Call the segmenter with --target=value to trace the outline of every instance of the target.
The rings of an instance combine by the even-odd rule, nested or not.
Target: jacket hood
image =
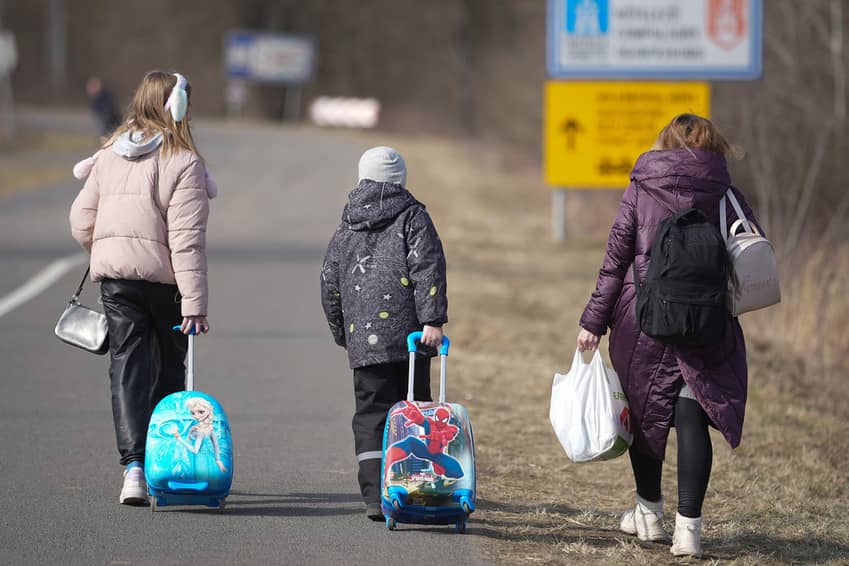
[[[358,185],[348,196],[349,200],[343,211],[342,219],[352,231],[363,231],[381,227],[392,222],[398,215],[411,206],[421,204],[400,184],[376,182],[365,178]]]
[[[136,159],[150,153],[156,149],[161,145],[163,138],[162,134],[158,133],[148,139],[144,139],[143,132],[136,131],[130,132],[128,131],[121,135],[112,145],[112,151],[118,155],[127,159]]]
[[[717,153],[701,148],[679,148],[675,149],[651,151],[642,154],[638,159],[631,174],[632,179],[639,181],[672,176],[682,176],[702,179],[726,185],[730,185],[730,177],[725,158]]]

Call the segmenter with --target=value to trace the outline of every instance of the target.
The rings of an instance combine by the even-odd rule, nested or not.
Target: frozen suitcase
[[[174,505],[203,505],[223,510],[226,498],[229,494],[233,476],[233,446],[228,419],[221,405],[212,396],[194,390],[194,335],[188,335],[188,359],[186,390],[170,394],[158,403],[152,414],[147,432],[145,459],[145,474],[152,512],[159,507]]]
[[[454,524],[457,532],[465,532],[468,518],[475,508],[476,479],[473,431],[467,411],[461,404],[445,403],[446,381],[446,366],[450,340],[445,336],[439,351],[441,364],[439,403],[415,401],[413,395],[416,344],[423,332],[413,332],[406,338],[410,355],[407,400],[395,404],[389,411],[384,431],[382,469],[382,508],[388,529],[394,530],[398,523],[439,524]]]

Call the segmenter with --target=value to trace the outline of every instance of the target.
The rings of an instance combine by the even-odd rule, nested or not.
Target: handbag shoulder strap
[[[753,232],[753,229],[743,211],[733,192],[733,189],[730,186],[720,201],[719,213],[720,228],[723,238],[727,241],[730,236],[728,232],[727,221],[727,208],[726,201],[730,200],[733,208],[738,218],[742,223],[745,229],[749,232]]]
[[[82,292],[82,290],[90,272],[90,264],[86,269],[84,274],[76,291],[72,297],[71,302],[77,303]]]

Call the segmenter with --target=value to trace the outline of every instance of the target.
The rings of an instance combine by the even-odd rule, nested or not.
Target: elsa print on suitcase
[[[229,428],[226,418],[221,418],[223,411],[214,399],[200,392],[188,391],[171,395],[165,401],[169,404],[159,408],[150,428],[150,440],[154,453],[152,463],[165,476],[177,481],[189,483],[207,482],[209,492],[227,491],[230,475],[228,471],[232,469],[232,447]]]
[[[221,459],[219,446],[213,423],[214,410],[210,402],[201,397],[191,397],[186,401],[186,405],[196,423],[190,428],[187,436],[191,443],[181,437],[179,430],[174,432],[175,437],[189,452],[195,456],[194,466],[195,474],[209,476],[215,465],[223,472],[228,471]]]

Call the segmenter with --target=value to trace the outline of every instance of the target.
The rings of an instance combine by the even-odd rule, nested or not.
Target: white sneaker
[[[144,476],[144,470],[140,467],[135,466],[124,472],[124,481],[119,500],[120,504],[133,505],[140,505],[148,502],[147,488]]]
[[[637,503],[634,509],[629,510],[623,513],[619,529],[627,534],[637,536],[639,540],[656,542],[661,541],[669,541],[669,534],[663,529],[663,498],[657,502],[650,502],[637,495]]]
[[[676,518],[673,541],[670,551],[674,556],[691,556],[699,558],[702,556],[702,550],[700,537],[700,533],[702,525],[702,518],[688,518],[676,513]]]

